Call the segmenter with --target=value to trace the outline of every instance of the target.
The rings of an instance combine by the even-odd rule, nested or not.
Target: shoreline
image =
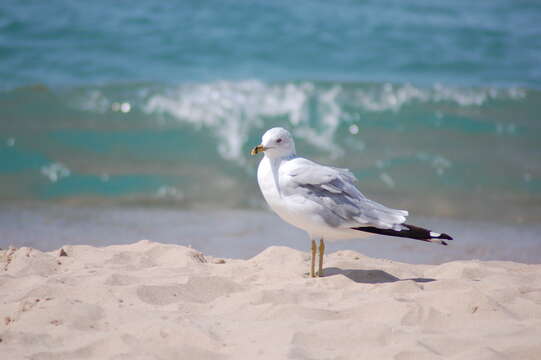
[[[212,256],[247,259],[274,245],[291,247],[301,251],[308,251],[309,241],[304,232],[287,224],[270,212],[258,210],[185,210],[154,208],[71,206],[16,207],[0,206],[0,248],[27,246],[47,251],[58,248],[66,244],[102,246],[128,244],[145,238],[160,242],[194,247]],[[381,236],[375,236],[365,239],[328,242],[327,251],[353,250],[369,256],[419,264],[439,264],[450,261],[471,259],[516,261],[526,263],[541,263],[540,224],[514,225],[497,223],[451,220],[440,218],[427,218],[411,216],[409,222],[437,231],[449,233],[455,238],[446,248],[413,240]]]

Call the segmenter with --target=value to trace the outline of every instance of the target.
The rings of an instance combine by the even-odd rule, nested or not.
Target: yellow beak
[[[252,155],[255,155],[261,152],[263,152],[267,149],[262,145],[259,145],[255,147],[251,150],[250,154]]]

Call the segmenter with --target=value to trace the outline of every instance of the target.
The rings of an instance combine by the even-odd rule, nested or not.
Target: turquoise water
[[[0,77],[4,88],[40,83],[50,86],[145,82],[162,83],[206,82],[218,79],[240,80],[251,79],[290,81],[296,80],[359,81],[426,84],[440,83],[467,86],[522,86],[539,88],[541,77],[541,3],[534,1],[499,0],[475,2],[467,1],[438,2],[423,0],[395,1],[384,0],[358,1],[354,0],[324,1],[185,1],[179,2],[145,1],[135,3],[131,1],[35,1],[3,0],[0,5]]]
[[[294,131],[299,153],[325,163],[348,167],[358,176],[362,192],[388,205],[408,209],[421,216],[516,223],[535,223],[541,221],[541,124],[539,116],[541,96],[541,3],[534,1],[449,2],[409,1],[268,2],[260,1],[186,1],[176,4],[152,1],[137,3],[130,2],[8,1],[0,3],[0,202],[5,205],[36,203],[101,205],[168,206],[185,209],[216,208],[264,208],[254,177],[258,160],[247,155],[265,129],[281,125]]]

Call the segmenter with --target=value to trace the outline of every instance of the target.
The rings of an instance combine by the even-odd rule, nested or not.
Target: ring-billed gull
[[[432,231],[405,223],[408,211],[391,209],[369,199],[362,194],[354,185],[356,179],[350,170],[322,165],[296,155],[294,140],[289,132],[282,128],[277,127],[269,130],[263,135],[261,144],[252,149],[251,154],[255,155],[261,152],[265,154],[259,165],[257,174],[258,184],[265,199],[271,208],[285,221],[307,232],[311,240],[312,259],[309,276],[315,277],[316,240],[320,239],[319,250],[319,263],[317,275],[323,277],[323,258],[325,247],[324,240],[333,240],[357,238],[374,234],[378,234],[408,238],[447,245],[444,240],[453,240],[449,235]]]

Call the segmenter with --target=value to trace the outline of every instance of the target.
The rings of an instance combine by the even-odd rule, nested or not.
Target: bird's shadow
[[[357,283],[375,284],[382,283],[387,283],[400,281],[411,280],[416,282],[423,283],[435,281],[435,279],[429,278],[411,278],[401,279],[394,276],[384,271],[380,270],[372,270],[350,269],[344,269],[333,267],[329,268],[325,268],[324,273],[325,277],[339,275],[343,275]]]

